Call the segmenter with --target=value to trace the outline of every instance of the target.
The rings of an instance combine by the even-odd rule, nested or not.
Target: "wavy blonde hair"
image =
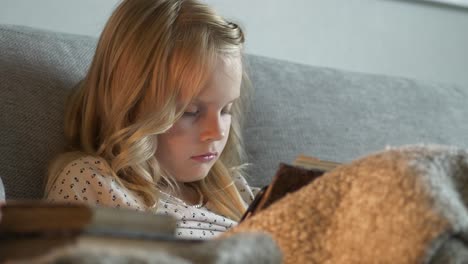
[[[63,167],[72,160],[82,156],[91,155],[105,160],[109,173],[125,187],[142,195],[148,207],[158,203],[160,183],[171,185],[174,181],[160,166],[155,157],[157,135],[166,132],[182,114],[187,106],[206,83],[217,57],[242,54],[244,35],[240,27],[222,18],[206,5],[194,0],[124,0],[111,15],[101,35],[88,73],[70,95],[65,115],[65,133],[67,149],[50,163],[46,187],[47,194],[50,190]],[[199,190],[208,199],[213,210],[237,221],[246,209],[232,178],[242,173],[244,161],[241,127],[249,83],[244,69],[241,91],[241,98],[234,103],[232,110],[232,121],[230,131],[225,149],[205,179],[189,184]]]

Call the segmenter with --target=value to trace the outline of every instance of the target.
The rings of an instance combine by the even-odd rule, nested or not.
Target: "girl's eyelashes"
[[[183,116],[190,117],[194,117],[198,116],[200,112],[198,111],[197,111],[189,112],[191,111],[187,111],[183,113]],[[230,109],[225,109],[227,110],[222,110],[221,113],[223,115],[230,115],[232,114]]]
[[[188,117],[194,117],[198,116],[201,112],[200,109],[197,109],[193,108],[191,109],[187,109],[183,114],[183,116]],[[231,115],[232,113],[232,105],[229,105],[225,107],[220,111],[221,115]]]
[[[199,113],[199,111],[197,110],[195,111],[186,111],[182,114],[185,116],[190,117],[194,117],[198,115]]]
[[[198,106],[194,105],[189,105],[185,110],[183,114],[183,116],[188,117],[196,117],[200,112],[200,108]]]
[[[230,115],[232,114],[231,107],[226,107],[228,108],[224,108],[221,112],[221,114],[226,115]]]
[[[227,115],[231,115],[232,114],[232,110],[233,104],[232,102],[230,103],[224,107],[222,111],[221,110],[221,114]]]

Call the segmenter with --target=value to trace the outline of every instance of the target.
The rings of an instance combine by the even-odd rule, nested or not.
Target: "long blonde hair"
[[[50,191],[58,175],[66,164],[80,156],[91,155],[105,159],[110,173],[125,187],[142,195],[148,206],[156,205],[159,198],[159,184],[173,182],[155,158],[157,135],[166,132],[182,114],[185,108],[204,85],[217,57],[242,53],[244,36],[239,26],[223,19],[207,6],[195,0],[124,0],[111,15],[100,37],[93,60],[86,76],[70,95],[65,115],[65,134],[67,149],[50,163],[45,193]],[[241,133],[242,114],[247,96],[248,80],[244,70],[240,99],[233,106],[230,132],[225,149],[205,179],[191,184],[208,199],[213,210],[237,221],[246,209],[232,178],[242,174],[244,156]]]

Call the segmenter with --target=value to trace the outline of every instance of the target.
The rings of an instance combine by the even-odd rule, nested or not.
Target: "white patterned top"
[[[142,211],[152,211],[144,203],[141,196],[119,184],[113,177],[105,174],[103,166],[104,161],[98,158],[90,156],[86,156],[73,161],[66,165],[57,178],[51,190],[47,195],[46,200],[53,202],[63,201],[72,203],[77,202],[84,202],[91,205],[121,208],[127,208]],[[238,223],[221,215],[216,214],[205,207],[196,208],[185,204],[182,200],[168,194],[161,192],[161,195],[156,213],[173,215],[178,221],[177,223],[176,236],[183,238],[188,238],[207,239],[216,236]],[[243,177],[238,177],[234,182],[240,193],[242,198],[246,204],[250,204],[259,189],[257,188],[251,188]]]

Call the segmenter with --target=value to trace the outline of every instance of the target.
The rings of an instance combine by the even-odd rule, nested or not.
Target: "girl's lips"
[[[204,162],[209,162],[213,160],[217,157],[217,153],[207,153],[202,155],[196,156],[192,156],[191,159],[192,159],[199,162],[206,163]]]

